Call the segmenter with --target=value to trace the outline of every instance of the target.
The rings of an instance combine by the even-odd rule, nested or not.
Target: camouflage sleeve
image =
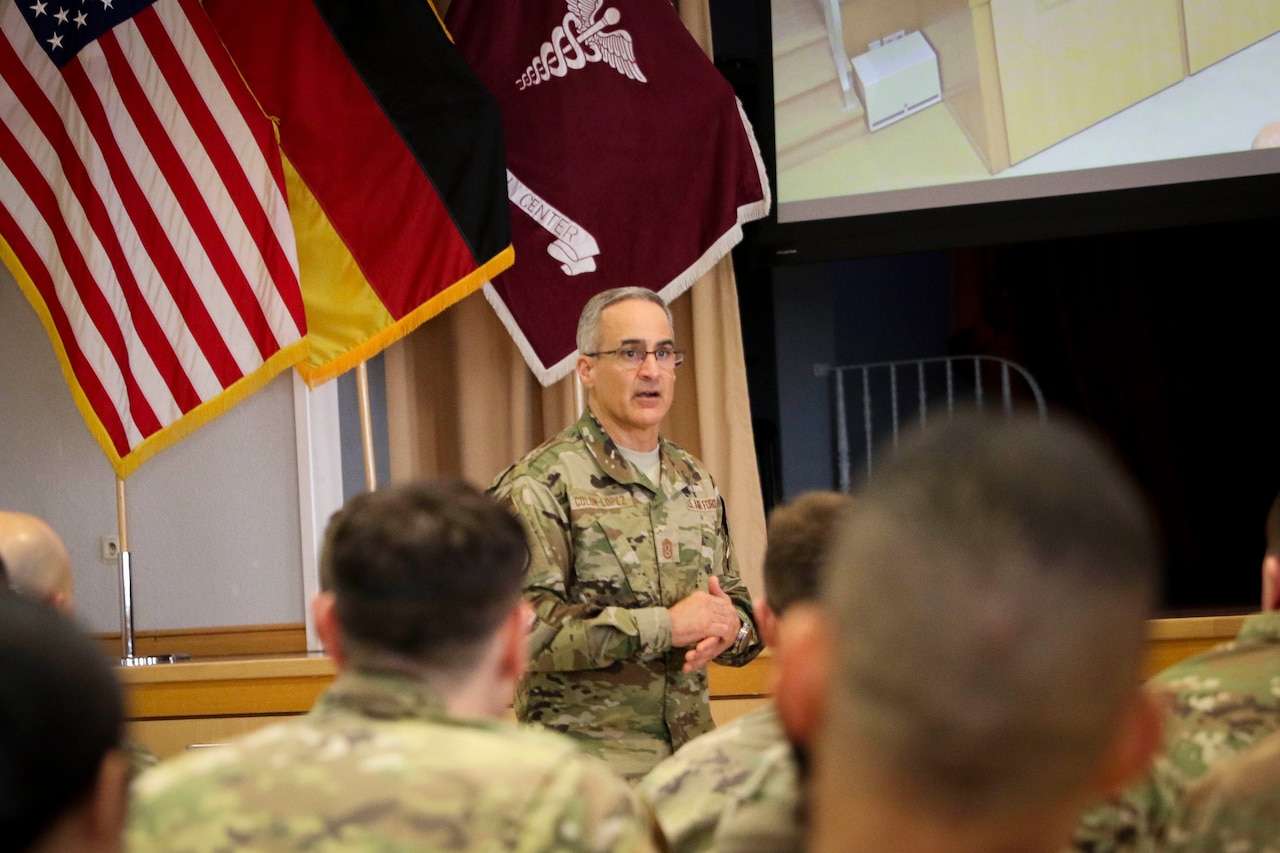
[[[672,649],[670,613],[662,606],[636,607],[608,606],[593,602],[570,601],[569,592],[574,554],[566,510],[544,484],[532,478],[521,478],[513,483],[502,483],[493,491],[496,498],[520,520],[528,538],[530,560],[523,593],[534,609],[536,620],[530,636],[530,671],[547,672],[600,669],[620,660],[655,657]]]
[[[1177,801],[1187,785],[1165,757],[1160,756],[1142,778],[1125,790],[1084,810],[1073,836],[1071,849],[1087,853],[1142,853],[1164,849]]]
[[[517,850],[538,853],[555,850],[570,853],[623,853],[666,850],[666,846],[652,813],[632,787],[609,769],[605,762],[583,755],[579,760],[567,761],[539,787],[540,796],[523,820]]]
[[[730,539],[724,501],[720,499],[720,522],[719,541],[712,570],[718,575],[721,588],[733,601],[740,620],[749,629],[742,641],[736,643],[714,660],[719,664],[736,667],[745,665],[757,656],[765,645],[756,625],[750,593],[740,576],[736,555]]]
[[[719,817],[711,842],[705,849],[719,853],[798,853],[805,848],[805,807],[802,801],[803,788],[792,746],[787,743],[780,743],[766,750],[759,766],[737,791],[732,792]]]
[[[1263,853],[1276,850],[1280,839],[1280,736],[1273,736],[1240,755],[1228,759],[1211,769],[1188,793],[1181,804],[1171,830],[1168,850],[1178,853]]]

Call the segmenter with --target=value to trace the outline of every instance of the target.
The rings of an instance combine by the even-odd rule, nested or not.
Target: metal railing
[[[888,433],[896,449],[901,431],[906,426],[900,404],[901,390],[906,385],[905,395],[911,395],[914,384],[915,408],[914,421],[927,428],[931,404],[940,409],[944,398],[947,419],[952,418],[958,405],[982,410],[994,396],[1007,415],[1015,408],[1015,394],[1021,399],[1030,396],[1042,420],[1047,416],[1044,397],[1034,378],[1020,365],[1002,358],[987,356],[959,356],[841,366],[814,364],[815,376],[831,376],[835,411],[835,436],[838,483],[840,490],[848,493],[852,487],[853,463],[850,446],[848,384],[861,380],[860,408],[865,451],[865,476],[871,477],[874,444],[883,433]],[[883,409],[876,406],[887,394],[890,423],[883,424]]]

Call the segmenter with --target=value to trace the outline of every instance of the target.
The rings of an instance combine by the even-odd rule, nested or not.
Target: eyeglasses
[[[672,370],[682,364],[686,351],[660,346],[653,351],[632,347],[622,347],[614,350],[584,353],[588,357],[596,357],[606,355],[613,355],[628,368],[638,368],[642,366],[649,355],[653,355],[658,367],[668,370]]]

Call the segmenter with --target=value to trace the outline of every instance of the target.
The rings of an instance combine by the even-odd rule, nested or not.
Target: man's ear
[[[312,615],[317,634],[325,651],[335,662],[339,668],[343,668],[345,659],[341,641],[341,631],[336,612],[336,598],[332,592],[319,592],[312,601]]]
[[[765,644],[776,651],[779,643],[778,628],[778,617],[765,598],[761,598],[753,601],[753,610],[758,631]]]
[[[575,371],[584,388],[590,390],[594,384],[593,372],[594,362],[590,357],[580,354],[575,364]]]
[[[1269,611],[1280,610],[1280,556],[1270,554],[1264,557],[1262,573],[1262,611]]]
[[[128,788],[130,776],[129,759],[122,749],[114,749],[106,754],[99,766],[97,778],[86,805],[84,828],[92,838],[92,850],[121,850],[128,802]]]
[[[72,615],[72,607],[70,603],[70,598],[63,592],[59,591],[50,593],[45,600],[45,604],[61,614],[68,616]]]
[[[501,648],[499,664],[501,676],[515,682],[521,680],[528,668],[528,639],[534,616],[531,606],[522,598],[504,620],[499,629]]]
[[[788,608],[786,618],[779,622],[779,641],[774,660],[778,668],[775,704],[782,724],[792,742],[802,747],[812,748],[824,720],[830,679],[830,632],[823,612],[817,604],[797,603]]]
[[[1154,693],[1139,685],[1134,691],[1101,758],[1098,770],[1094,777],[1093,792],[1098,798],[1106,797],[1129,785],[1148,769],[1153,758],[1162,745],[1164,725],[1164,710]]]

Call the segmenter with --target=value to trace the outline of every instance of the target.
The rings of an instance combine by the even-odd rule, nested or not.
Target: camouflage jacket
[[[637,787],[652,807],[673,853],[692,853],[696,851],[760,849],[765,850],[800,849],[801,833],[798,823],[798,781],[791,750],[772,704],[741,716],[714,731],[692,740],[650,772]],[[784,836],[794,840],[789,846],[779,842]]]
[[[192,753],[154,767],[135,781],[126,848],[133,851],[312,850],[402,850],[645,851],[657,849],[648,810],[627,784],[596,759],[581,755],[568,739],[495,721],[464,720],[448,716],[441,703],[418,683],[398,676],[343,673],[308,715],[262,729],[238,742]]]
[[[673,649],[669,608],[696,590],[708,590],[708,578],[714,573],[750,630],[746,638],[717,659],[721,664],[743,665],[761,650],[748,591],[740,579],[728,533],[723,502],[711,478],[698,461],[671,443],[660,439],[661,482],[656,485],[623,458],[594,417],[587,411],[577,423],[542,445],[499,476],[490,492],[520,519],[528,535],[531,554],[524,590],[538,617],[531,633],[531,670],[518,688],[515,706],[518,718],[572,734],[585,749],[607,759],[618,772],[636,779],[685,742],[712,728],[706,671],[682,674],[684,650]]]
[[[1242,755],[1215,765],[1185,796],[1170,834],[1169,850],[1173,853],[1263,853],[1280,850],[1280,734],[1276,734],[1253,746]]]
[[[1212,766],[1235,755],[1280,728],[1280,611],[1248,616],[1234,641],[1176,664],[1151,679],[1149,684],[1167,709],[1165,747],[1143,779],[1122,794],[1085,811],[1073,841],[1075,849],[1085,851],[1148,851],[1165,849],[1170,827],[1186,789]]]

